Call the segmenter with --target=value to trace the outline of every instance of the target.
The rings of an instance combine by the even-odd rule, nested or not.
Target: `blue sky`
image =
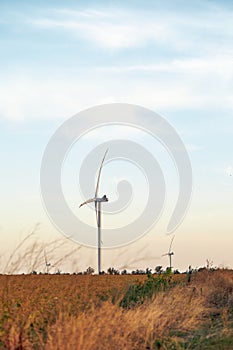
[[[165,117],[175,128],[182,138],[190,154],[194,176],[194,187],[193,200],[189,213],[177,233],[174,249],[177,253],[175,257],[177,268],[184,268],[190,264],[197,265],[203,264],[208,257],[216,263],[233,267],[231,248],[233,241],[233,220],[232,216],[233,200],[233,177],[229,176],[233,162],[233,26],[232,22],[233,6],[231,1],[113,1],[36,1],[1,1],[0,6],[0,109],[1,209],[0,229],[2,245],[7,251],[13,248],[20,234],[37,222],[41,222],[39,239],[59,235],[49,222],[41,204],[39,181],[40,164],[44,149],[51,135],[62,122],[83,109],[102,103],[123,102],[141,105],[151,109]],[[168,246],[169,240],[163,233],[163,223],[143,240],[128,248],[132,256],[143,246],[150,247],[153,241],[156,257]],[[193,247],[191,261],[187,262],[189,245]],[[145,263],[153,266],[164,262],[149,260]],[[110,253],[106,253],[106,263],[112,264]],[[83,260],[83,266],[90,265],[92,260]],[[154,255],[149,251],[145,248],[145,256]],[[98,142],[95,138],[90,144]],[[92,250],[88,256],[93,256]]]

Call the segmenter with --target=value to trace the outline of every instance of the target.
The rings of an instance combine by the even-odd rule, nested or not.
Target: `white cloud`
[[[90,41],[96,45],[109,49],[138,48],[136,54],[143,57],[141,64],[135,64],[136,60],[124,53],[121,59],[122,65],[111,64],[100,67],[94,67],[87,63],[81,67],[70,66],[70,74],[67,70],[68,61],[58,61],[54,63],[58,73],[51,73],[49,79],[46,73],[27,73],[24,66],[20,72],[15,71],[14,75],[2,75],[0,82],[0,117],[14,120],[29,119],[40,119],[65,118],[85,108],[98,104],[116,102],[123,102],[139,104],[157,110],[193,109],[200,108],[205,110],[222,109],[233,109],[232,87],[233,71],[233,49],[232,45],[233,27],[230,21],[230,15],[222,10],[216,9],[210,9],[199,17],[197,12],[193,13],[150,12],[133,10],[101,10],[89,9],[82,11],[77,11],[65,9],[52,9],[43,17],[33,15],[29,24],[38,29],[67,31],[78,37]],[[176,48],[184,50],[183,55],[171,54],[158,58],[156,50],[145,58],[146,50],[141,47],[148,44],[154,50],[158,43],[169,49]],[[211,50],[218,45],[218,54]],[[78,44],[76,54],[80,53]],[[198,45],[201,50],[196,50]]]
[[[233,176],[233,167],[231,165],[227,166],[224,170],[225,174],[228,176]]]
[[[103,10],[90,9],[82,10],[77,10],[66,8],[58,8],[56,9],[52,9],[51,12],[52,14],[56,13],[58,14],[67,15],[71,17],[72,18],[77,18],[81,17],[86,18],[93,18],[91,19],[100,18],[108,18],[113,16],[110,13]]]
[[[49,19],[43,19],[33,20],[30,22],[34,25],[45,29],[52,28],[67,30],[71,32],[78,37],[82,37],[102,47],[113,49],[120,49],[144,45],[149,41],[156,41],[160,42],[166,38],[168,34],[168,28],[165,24],[159,23],[148,24],[147,26],[140,27],[137,23],[126,23],[128,21],[115,23],[108,20],[99,19],[93,20],[92,16],[83,18],[79,16],[79,18],[75,20]]]
[[[99,104],[117,102],[139,104],[158,111],[186,109],[220,110],[233,108],[232,91],[228,78],[216,70],[218,63],[210,64],[209,71],[205,71],[205,61],[196,65],[203,68],[194,68],[195,64],[191,61],[190,65],[187,60],[183,67],[181,62],[166,66],[170,70],[169,74],[163,71],[164,67],[162,63],[157,64],[162,66],[162,71],[155,72],[148,80],[148,74],[119,74],[109,71],[105,72],[90,68],[75,75],[71,73],[64,76],[47,76],[46,73],[40,75],[35,73],[29,75],[23,74],[5,75],[0,81],[0,118],[13,120],[36,119],[53,119],[66,118],[84,109]],[[179,72],[173,71],[171,67],[178,67]],[[228,67],[225,63],[226,74]],[[223,62],[221,68],[225,68]]]
[[[199,74],[205,75],[213,74],[217,75],[224,79],[228,80],[232,80],[233,76],[233,67],[232,62],[233,58],[233,54],[231,55],[219,55],[214,57],[210,56],[207,56],[199,58],[192,58],[166,60],[166,62],[157,61],[157,63],[149,64],[136,65],[122,66],[110,66],[100,67],[96,69],[103,72],[120,73],[140,72],[157,73],[164,73]]]
[[[105,10],[92,8],[84,10],[71,10],[68,8],[58,9],[54,9],[43,17],[31,18],[29,22],[34,26],[46,29],[60,29],[64,31],[68,31],[77,37],[90,41],[96,45],[109,49],[121,49],[144,46],[148,44],[152,45],[161,44],[169,49],[174,48],[183,51],[198,48],[205,52],[212,48],[212,53],[216,54],[216,49],[221,50],[228,47],[232,41],[233,35],[232,14],[230,10],[227,11],[223,8],[204,5],[202,8],[196,8],[192,11],[186,12],[181,11],[177,8],[177,12],[166,11],[162,8],[159,10],[153,9],[152,11],[144,10],[139,11],[137,8],[114,8]]]

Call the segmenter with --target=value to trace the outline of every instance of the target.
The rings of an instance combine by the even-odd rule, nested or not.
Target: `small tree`
[[[165,273],[169,275],[172,273],[172,268],[171,267],[167,267],[166,270],[166,272]]]
[[[110,267],[109,267],[107,271],[108,274],[113,275],[113,272],[114,268]]]
[[[162,266],[160,265],[158,266],[156,266],[155,269],[155,273],[160,274],[162,273]]]
[[[91,275],[94,273],[94,269],[92,267],[88,267],[84,273],[84,274]]]
[[[109,267],[107,271],[108,274],[113,275],[119,275],[120,273],[118,270],[112,267]]]

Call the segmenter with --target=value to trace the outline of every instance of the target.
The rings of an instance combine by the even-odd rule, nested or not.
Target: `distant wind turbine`
[[[47,275],[49,272],[49,268],[51,267],[51,263],[48,263],[48,262],[45,249],[44,250],[44,257],[46,270]]]
[[[98,193],[100,181],[100,178],[103,165],[108,149],[107,149],[102,160],[99,170],[96,187],[95,193],[95,197],[84,202],[78,207],[80,207],[86,204],[93,202],[95,203],[95,207],[97,223],[98,231],[98,274],[102,273],[101,272],[101,242],[102,244],[101,235],[101,203],[104,202],[108,202],[108,199],[105,194],[103,197],[98,197]]]
[[[174,255],[174,252],[171,251],[172,244],[175,237],[174,235],[171,240],[171,241],[168,253],[163,254],[162,256],[168,256],[169,258],[169,266],[171,270],[172,268],[172,255]]]

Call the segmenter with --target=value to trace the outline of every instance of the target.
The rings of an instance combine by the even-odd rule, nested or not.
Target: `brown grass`
[[[155,341],[161,339],[169,339],[176,345],[175,349],[180,349],[179,343],[183,340],[177,335],[180,331],[189,336],[190,332],[200,328],[210,321],[214,314],[222,326],[221,330],[222,334],[232,335],[231,328],[230,312],[233,308],[233,272],[227,270],[209,271],[205,270],[194,275],[189,285],[184,282],[165,292],[160,292],[151,300],[146,301],[143,305],[127,310],[119,307],[119,303],[111,304],[112,297],[120,299],[129,284],[145,280],[146,276],[58,276],[52,275],[30,276],[0,276],[1,305],[0,312],[1,317],[0,328],[1,348],[12,349],[67,349],[71,350],[76,349],[94,350],[111,349],[155,349]],[[172,349],[164,341],[161,349]],[[184,278],[178,275],[178,279]],[[219,327],[215,330],[219,332]]]
[[[116,305],[113,305],[109,302],[104,303],[100,308],[94,308],[89,312],[83,314],[78,317],[69,317],[65,314],[61,314],[55,325],[49,329],[49,337],[46,349],[61,349],[63,344],[68,344],[68,349],[108,349],[111,343],[111,349],[145,349],[147,345],[151,348],[156,339],[167,335],[171,329],[183,330],[187,331],[196,327],[200,321],[204,308],[202,295],[194,295],[190,288],[182,287],[177,287],[169,292],[160,294],[152,301],[132,310],[126,311]]]

